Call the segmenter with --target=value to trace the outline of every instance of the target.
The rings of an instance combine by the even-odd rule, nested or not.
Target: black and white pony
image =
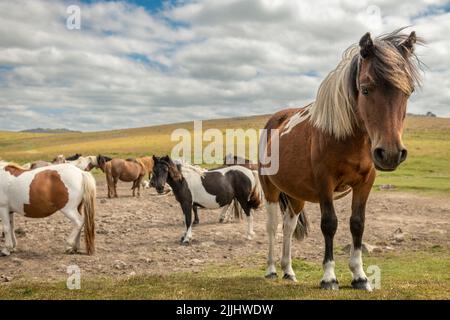
[[[185,218],[186,232],[182,235],[181,244],[189,244],[192,238],[192,210],[194,213],[198,222],[198,208],[214,209],[221,208],[226,211],[231,204],[235,201],[239,203],[245,214],[247,221],[247,233],[246,237],[250,240],[254,235],[252,209],[257,209],[261,203],[261,191],[257,174],[246,168],[241,166],[232,166],[209,171],[186,163],[173,162],[169,156],[161,157],[157,157],[153,156],[154,163],[153,174],[151,180],[151,184],[160,194],[164,193],[164,187],[166,183],[170,186],[177,200],[180,204]]]

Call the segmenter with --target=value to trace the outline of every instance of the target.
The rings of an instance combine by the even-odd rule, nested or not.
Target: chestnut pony
[[[106,162],[104,158],[100,158],[99,165],[106,175],[108,190],[108,197],[118,197],[117,192],[117,184],[119,180],[126,182],[133,182],[132,191],[134,198],[137,188],[137,195],[140,196],[141,183],[145,176],[152,174],[154,163],[152,157],[145,157],[125,160],[116,158]]]
[[[376,175],[375,169],[392,172],[407,158],[407,151],[401,140],[408,98],[420,82],[419,71],[420,63],[413,52],[415,43],[420,41],[413,32],[408,35],[402,34],[401,30],[373,39],[368,32],[361,38],[359,44],[351,46],[344,54],[342,60],[320,85],[315,102],[303,108],[282,110],[271,117],[266,126],[269,133],[260,146],[270,151],[274,129],[279,133],[279,169],[275,174],[263,175],[264,161],[260,159],[260,180],[265,195],[268,218],[267,225],[269,244],[267,278],[277,278],[274,256],[275,237],[278,224],[278,205],[283,213],[283,243],[281,264],[284,279],[297,281],[291,263],[291,239],[294,234],[298,240],[306,235],[308,230],[304,207],[306,201],[320,204],[321,216],[321,228],[325,241],[325,252],[323,262],[324,273],[320,286],[325,289],[339,289],[334,270],[333,240],[338,224],[333,202],[337,192],[353,191],[350,225],[352,244],[349,265],[353,277],[352,286],[356,289],[372,290],[363,268],[361,250],[364,227],[366,203]]]

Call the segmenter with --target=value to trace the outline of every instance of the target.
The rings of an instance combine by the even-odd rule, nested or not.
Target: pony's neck
[[[181,200],[183,194],[188,188],[187,182],[183,176],[181,179],[182,180],[175,180],[169,175],[167,179],[167,182],[172,189],[173,192],[177,200],[180,201],[180,198]]]

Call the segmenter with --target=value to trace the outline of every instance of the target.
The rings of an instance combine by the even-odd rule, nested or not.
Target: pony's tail
[[[262,189],[260,183],[258,173],[256,170],[252,170],[252,173],[254,177],[255,182],[255,186],[250,195],[249,204],[252,209],[257,209],[261,206],[263,197]]]
[[[95,216],[96,186],[96,182],[93,176],[88,172],[83,172],[83,196],[82,203],[84,214],[85,219],[84,228],[85,241],[87,254],[90,255],[94,254],[95,250]]]
[[[299,213],[299,215],[294,233],[295,240],[296,239],[300,241],[307,237],[307,236],[309,232],[309,223],[306,215],[304,209]],[[289,214],[293,215],[298,214],[293,210],[292,206],[288,197],[285,193],[281,193],[280,195],[279,202],[280,208],[284,215],[285,214]]]

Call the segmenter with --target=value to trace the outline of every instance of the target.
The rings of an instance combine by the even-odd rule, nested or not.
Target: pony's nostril
[[[400,163],[406,160],[407,156],[408,153],[406,149],[402,149],[400,153],[399,161]]]
[[[380,148],[376,148],[374,151],[374,156],[375,160],[380,161],[384,161],[386,153],[384,149]]]

